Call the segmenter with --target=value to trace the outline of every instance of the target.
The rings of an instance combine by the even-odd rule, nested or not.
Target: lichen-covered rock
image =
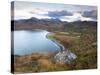
[[[71,62],[77,58],[77,56],[73,53],[67,50],[68,51],[62,51],[58,53],[54,56],[55,61],[58,63],[66,64],[70,64]]]

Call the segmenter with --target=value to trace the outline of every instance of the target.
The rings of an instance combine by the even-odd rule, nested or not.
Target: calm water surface
[[[55,44],[55,43],[50,40],[46,38],[46,36],[49,32],[48,31],[40,30],[20,30],[16,31],[12,31],[12,35],[13,33],[12,38],[12,51],[15,51],[11,53],[14,53],[14,55],[21,55],[30,54],[34,52],[51,52],[60,51],[60,50],[59,46]]]

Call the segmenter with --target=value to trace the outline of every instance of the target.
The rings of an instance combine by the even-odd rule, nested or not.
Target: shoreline
[[[66,50],[64,49],[66,48],[55,39],[51,39],[48,37],[53,35],[49,35],[52,33],[48,33],[46,36],[46,38],[50,40],[56,44],[60,49],[62,51]]]

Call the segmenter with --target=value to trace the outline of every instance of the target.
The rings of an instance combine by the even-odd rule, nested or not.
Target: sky
[[[62,21],[64,21],[71,22],[80,20],[81,21],[97,21],[97,7],[95,6],[77,5],[61,4],[51,3],[47,3],[31,2],[15,1],[11,3],[12,7],[11,5],[11,10],[12,14],[11,15],[12,19],[16,20],[23,19],[28,19],[32,17],[34,17],[40,19],[58,19]],[[13,13],[14,11],[14,15]]]

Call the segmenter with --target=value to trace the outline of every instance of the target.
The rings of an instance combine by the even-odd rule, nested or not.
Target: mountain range
[[[34,17],[33,17],[29,19],[12,20],[11,21],[11,28],[12,26],[11,30],[15,30],[24,29],[47,29],[45,30],[59,29],[60,30],[64,28],[64,26],[75,25],[85,25],[83,26],[88,25],[92,25],[90,26],[95,25],[97,25],[97,22],[95,21],[80,21],[80,20],[72,22],[62,21],[56,18],[56,19],[51,18],[53,19],[38,19]]]

